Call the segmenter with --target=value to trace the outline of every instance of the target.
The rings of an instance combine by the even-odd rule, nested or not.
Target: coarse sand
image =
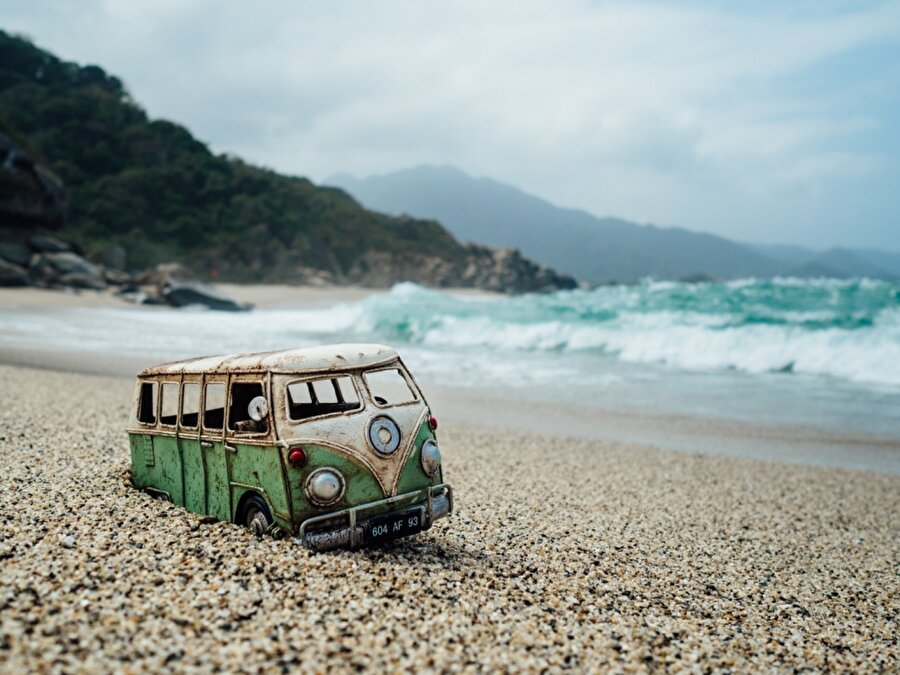
[[[900,598],[900,477],[703,455],[680,454],[594,440],[547,437],[457,425],[439,429],[446,479],[454,485],[457,511],[428,532],[381,548],[313,555],[295,541],[258,540],[238,526],[208,520],[131,488],[125,427],[132,391],[131,380],[0,366],[0,671],[277,671],[369,668],[373,670],[626,670],[651,668],[897,671]]]

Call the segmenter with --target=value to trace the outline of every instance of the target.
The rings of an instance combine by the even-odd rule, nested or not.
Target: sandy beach
[[[242,304],[247,304],[260,308],[313,307],[328,306],[337,303],[358,301],[386,290],[352,286],[326,287],[299,286],[283,284],[234,284],[220,283],[211,286]],[[101,291],[70,289],[63,290],[34,288],[0,288],[0,309],[44,308],[48,309],[114,307],[136,307],[109,290]],[[470,288],[445,289],[457,295],[472,296],[497,296],[497,294]],[[150,311],[161,310],[166,308],[144,307]]]
[[[287,307],[299,305],[308,306],[329,305],[338,302],[350,302],[363,299],[379,291],[375,289],[356,287],[317,287],[270,284],[213,284],[215,288],[243,304],[250,304],[256,307]],[[0,288],[0,309],[41,308],[50,309],[96,307],[135,307],[110,290],[101,291],[70,289],[62,290],[34,288]],[[461,290],[456,292],[479,293],[479,291]],[[145,307],[150,311],[163,308]]]
[[[3,366],[0,399],[0,494],[6,505],[0,549],[0,668],[6,672],[217,669],[322,671],[329,668],[464,670],[700,668],[742,671],[805,669],[892,671],[898,668],[900,477],[658,450],[621,443],[554,437],[454,424],[440,428],[446,475],[457,492],[457,512],[427,533],[381,548],[313,555],[294,541],[257,540],[237,525],[213,522],[132,489],[124,428],[132,380]]]

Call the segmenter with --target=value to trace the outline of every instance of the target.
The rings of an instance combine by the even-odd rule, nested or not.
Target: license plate
[[[423,526],[424,511],[421,507],[412,510],[375,517],[368,521],[366,527],[366,534],[369,543],[374,543],[388,541],[420,532]]]

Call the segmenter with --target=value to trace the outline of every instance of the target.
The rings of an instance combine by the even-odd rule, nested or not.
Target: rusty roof
[[[390,347],[376,344],[335,344],[276,351],[199,357],[150,367],[139,373],[137,377],[171,374],[225,373],[236,372],[284,372],[289,373],[323,371],[369,367],[384,364],[397,358],[397,352]]]

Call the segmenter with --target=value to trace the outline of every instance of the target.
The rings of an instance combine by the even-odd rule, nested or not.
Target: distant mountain
[[[786,275],[800,277],[818,277],[849,278],[864,277],[888,279],[900,278],[900,274],[879,266],[870,259],[862,254],[848,249],[834,248],[820,254],[796,267],[789,270]]]
[[[900,253],[896,252],[893,253],[875,249],[861,249],[856,252],[880,267],[892,273],[895,277],[900,278]]]
[[[771,259],[781,263],[787,268],[800,266],[812,260],[821,254],[821,251],[806,247],[793,245],[789,245],[749,244],[750,248],[763,255]]]
[[[486,178],[475,178],[451,166],[423,166],[362,179],[339,173],[324,182],[345,189],[367,207],[384,212],[440,220],[457,238],[494,246],[515,246],[537,261],[590,282],[633,281],[646,277],[661,279],[766,277],[776,275],[829,276],[839,277],[858,276],[893,278],[900,276],[900,255],[881,251],[836,249],[824,252],[800,246],[743,244],[714,235],[680,229],[641,225],[621,219],[595,216],[581,210],[562,208],[506,184]]]
[[[581,210],[562,208],[508,185],[485,178],[474,178],[453,167],[422,166],[360,180],[345,174],[336,175],[324,182],[344,188],[367,207],[389,213],[433,218],[444,224],[457,238],[494,246],[515,246],[537,261],[594,283],[613,281],[631,282],[649,276],[661,279],[674,279],[699,275],[722,278],[774,275],[784,270],[785,264],[744,245],[717,236],[680,229],[640,225],[616,218],[599,218]]]
[[[900,253],[894,253],[873,249],[860,249],[834,248],[824,251],[799,246],[781,245],[750,245],[754,250],[784,264],[783,275],[805,277],[828,277],[843,278],[864,277],[890,279],[900,278]]]

